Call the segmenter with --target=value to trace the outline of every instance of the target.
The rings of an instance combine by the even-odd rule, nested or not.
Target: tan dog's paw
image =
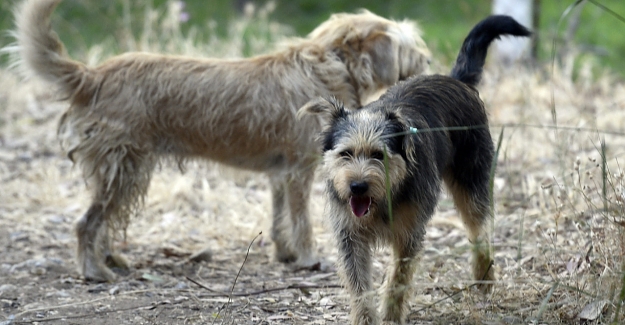
[[[329,272],[335,272],[336,268],[334,264],[322,258],[314,257],[316,258],[300,259],[292,264],[291,268],[294,272],[306,270],[308,271]]]
[[[116,268],[124,270],[129,270],[130,268],[130,264],[127,259],[120,254],[113,253],[106,256],[106,266],[110,268]]]
[[[205,247],[195,252],[190,256],[189,256],[188,260],[195,262],[209,262],[213,259],[213,255],[211,247]]]
[[[275,255],[276,260],[282,263],[293,263],[297,261],[297,254],[295,253],[291,250],[286,247],[286,245],[280,245],[276,244]]]
[[[100,282],[114,282],[117,276],[114,272],[103,263],[91,263],[87,262],[84,266],[81,273],[82,273],[84,277],[87,281]]]

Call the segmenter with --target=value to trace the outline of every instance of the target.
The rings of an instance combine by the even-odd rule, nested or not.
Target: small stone
[[[50,223],[57,224],[61,224],[65,222],[65,218],[61,215],[51,215],[47,217],[47,219]]]
[[[2,284],[4,285],[0,285],[0,293],[7,293],[15,291],[18,288],[14,285],[10,284]]]
[[[53,263],[57,265],[63,265],[64,263],[64,261],[62,259],[54,257],[52,257],[47,259],[48,261]]]
[[[14,308],[18,306],[19,305],[17,302],[17,301],[9,299],[0,299],[0,301],[2,308]],[[0,322],[0,325],[4,324],[1,322]],[[7,324],[9,324],[8,322]]]
[[[587,321],[593,321],[600,317],[608,306],[609,302],[608,300],[601,300],[588,303],[577,316],[580,320]]]
[[[176,302],[180,302],[189,300],[189,298],[187,297],[181,296],[177,296],[179,297],[175,297],[174,300]]]
[[[17,160],[21,162],[28,162],[32,161],[33,157],[31,153],[22,153],[17,156]]]
[[[11,232],[9,236],[11,241],[15,242],[22,241],[28,241],[29,239],[29,237],[27,233],[19,231],[15,232]]]
[[[119,286],[115,286],[109,290],[109,294],[111,295],[115,295],[115,294],[119,293]]]
[[[92,293],[98,293],[102,292],[107,291],[107,285],[105,284],[98,284],[93,287],[88,289],[87,292]]]

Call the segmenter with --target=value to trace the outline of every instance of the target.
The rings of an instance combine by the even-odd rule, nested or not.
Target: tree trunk
[[[501,65],[508,66],[516,62],[523,62],[528,63],[535,59],[535,46],[531,43],[535,42],[535,38],[504,37],[494,43],[494,56]],[[511,16],[521,24],[532,30],[534,17],[537,12],[533,5],[539,5],[539,0],[493,0],[493,14],[503,14]]]

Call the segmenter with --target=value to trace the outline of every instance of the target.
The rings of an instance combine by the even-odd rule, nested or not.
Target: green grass
[[[65,0],[56,9],[53,18],[53,27],[59,34],[62,40],[72,54],[79,56],[95,45],[106,44],[111,46],[111,52],[121,52],[127,50],[124,46],[129,27],[135,39],[139,39],[141,34],[147,10],[151,8],[159,8],[165,10],[168,0],[147,0],[143,1],[129,0]],[[227,34],[228,22],[236,16],[236,12],[233,6],[227,1],[211,1],[209,6],[206,1],[196,0],[192,1],[185,1],[185,11],[189,13],[190,19],[181,25],[183,32],[188,32],[190,28],[194,26],[202,31],[202,39],[206,40],[211,36],[209,31],[214,31],[223,36]],[[13,28],[12,9],[19,0],[1,0],[0,5],[0,30],[4,31]],[[6,34],[2,34],[0,40],[0,47],[12,41]],[[126,4],[130,18],[128,27],[128,21],[124,21],[124,8]],[[215,28],[209,28],[209,24],[215,26]]]
[[[492,0],[474,0],[440,1],[431,0],[417,1],[391,0],[382,2],[369,0],[357,2],[346,0],[326,1],[304,0],[288,2],[280,0],[273,18],[281,22],[294,26],[298,33],[304,34],[311,30],[321,21],[329,16],[331,12],[346,11],[353,11],[359,8],[366,8],[380,15],[397,19],[409,18],[418,21],[424,32],[424,38],[429,46],[443,64],[448,65],[453,61],[465,36],[475,23],[491,13]],[[614,17],[603,9],[591,3],[586,3],[582,10],[580,25],[575,37],[576,44],[582,55],[596,59],[600,66],[611,68],[621,74],[625,74],[625,64],[622,59],[625,55],[625,39],[619,30],[625,30],[625,24]],[[540,62],[548,62],[551,56],[552,44],[555,37],[559,46],[567,21],[565,17],[561,30],[557,29],[560,18],[565,11],[576,0],[550,0],[541,2],[541,12],[538,33],[540,41],[539,58]],[[625,0],[599,0],[596,1],[625,17]]]
[[[449,1],[427,0],[420,1],[392,0],[383,1],[373,0],[356,1],[346,0],[303,0],[295,1],[277,0],[275,11],[270,15],[271,20],[293,27],[298,35],[305,35],[334,12],[353,12],[361,8],[366,8],[380,15],[397,19],[409,18],[418,21],[424,32],[424,38],[441,64],[450,65],[458,52],[462,41],[472,26],[491,12],[491,0],[465,0]],[[134,1],[128,0],[101,1],[96,0],[65,0],[55,14],[55,27],[72,53],[86,52],[92,45],[106,43],[113,47],[113,51],[124,51],[123,41],[128,35],[124,34],[128,29],[124,20],[124,3],[128,6],[132,33],[136,37],[140,34],[146,8],[166,6],[167,0]],[[625,29],[625,24],[600,7],[592,3],[586,3],[582,10],[580,25],[575,37],[576,46],[580,53],[580,57],[594,60],[599,67],[605,67],[625,76],[625,39],[620,31]],[[217,33],[224,38],[227,34],[227,22],[237,16],[236,1],[219,1],[187,0],[185,9],[190,15],[189,21],[182,24],[184,33],[194,26],[199,29],[198,40],[205,40]],[[567,22],[566,17],[558,31],[558,21],[567,8],[575,0],[550,0],[541,2],[541,15],[538,32],[540,38],[539,61],[547,64],[551,57],[552,43],[555,38],[559,46]],[[18,0],[0,1],[0,29],[6,30],[12,27],[11,9]],[[625,0],[598,0],[597,2],[625,17]],[[6,45],[11,39],[4,37],[0,40],[0,45]],[[257,1],[259,7],[267,1]]]

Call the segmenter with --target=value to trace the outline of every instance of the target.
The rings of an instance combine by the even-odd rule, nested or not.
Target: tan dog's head
[[[414,22],[406,21],[399,22],[386,19],[365,10],[356,14],[341,13],[333,15],[308,35],[309,39],[331,51],[337,54],[347,67],[358,90],[361,99],[367,98],[411,76],[424,73],[429,65],[430,53],[421,37],[421,33],[417,26]]]

